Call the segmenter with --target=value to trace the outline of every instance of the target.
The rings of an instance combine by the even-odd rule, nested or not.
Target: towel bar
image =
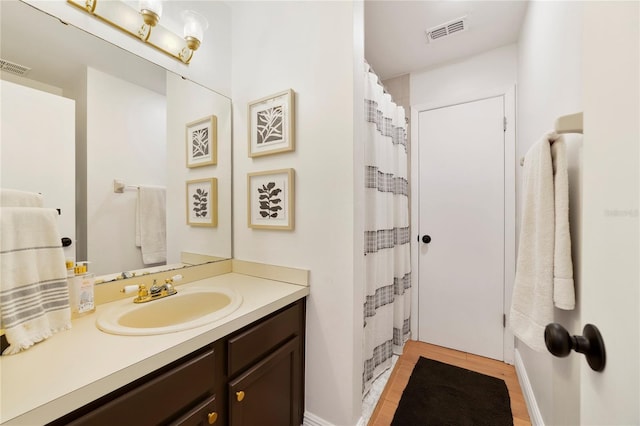
[[[563,134],[572,133],[583,134],[583,113],[581,112],[572,114],[564,115],[557,118],[554,123],[554,129],[557,134]],[[520,166],[524,166],[525,157],[521,157],[520,162]]]
[[[126,189],[139,189],[141,185],[126,185],[123,181],[118,179],[114,179],[113,184],[113,192],[116,193],[124,193],[125,188]]]

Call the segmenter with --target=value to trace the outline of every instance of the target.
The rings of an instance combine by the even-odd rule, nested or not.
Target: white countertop
[[[237,330],[309,294],[309,287],[233,273],[229,273],[182,285],[178,287],[229,286],[243,296],[242,305],[227,317],[200,327],[184,331],[152,336],[124,336],[108,334],[98,330],[95,324],[97,316],[106,308],[121,301],[100,305],[95,313],[73,320],[73,329],[59,333],[23,352],[13,355],[0,357],[0,425],[41,425],[56,419],[114,390]]]

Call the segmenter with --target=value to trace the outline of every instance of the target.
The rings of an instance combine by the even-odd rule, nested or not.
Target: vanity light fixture
[[[141,0],[139,3],[139,10],[144,23],[140,27],[138,31],[138,35],[144,42],[148,41],[152,28],[156,26],[158,23],[162,14],[162,0]]]
[[[184,38],[160,24],[163,6],[161,0],[140,0],[137,10],[124,2],[119,0],[67,0],[68,3],[121,31],[141,40],[146,44],[188,65],[194,54],[202,42],[204,33],[208,26],[206,18],[197,12],[191,11],[183,11],[181,15],[184,22]]]
[[[184,29],[183,34],[188,48],[183,49],[181,53],[181,59],[187,62],[191,59],[193,52],[199,48],[204,36],[204,32],[208,27],[208,22],[204,16],[192,10],[184,10],[181,15],[184,23]]]
[[[145,23],[146,24],[152,27],[156,25],[159,21],[162,14],[162,0],[141,0],[139,3],[140,10],[140,14],[141,14]]]

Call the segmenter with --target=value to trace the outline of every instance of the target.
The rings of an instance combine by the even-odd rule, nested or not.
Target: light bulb
[[[186,10],[181,13],[184,23],[184,38],[187,43],[187,46],[192,50],[197,50],[203,40],[204,32],[208,27],[208,22],[204,16],[194,11]]]

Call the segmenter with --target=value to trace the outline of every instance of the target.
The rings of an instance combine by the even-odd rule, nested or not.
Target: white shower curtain
[[[363,394],[367,393],[372,381],[389,367],[394,353],[400,354],[410,332],[410,238],[408,204],[407,151],[405,112],[403,108],[397,106],[378,83],[378,77],[365,65],[365,195],[365,268],[364,347]]]

